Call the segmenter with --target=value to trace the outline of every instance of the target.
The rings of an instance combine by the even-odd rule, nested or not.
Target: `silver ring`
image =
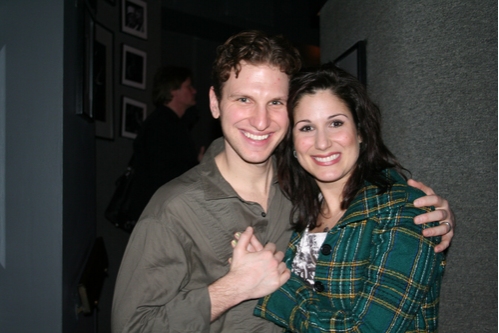
[[[447,233],[451,231],[452,230],[452,226],[450,222],[444,221],[445,222],[440,222],[440,224],[446,224],[448,227],[448,229]]]

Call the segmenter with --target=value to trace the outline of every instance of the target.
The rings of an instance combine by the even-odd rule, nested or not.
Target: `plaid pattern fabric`
[[[381,195],[377,194],[377,187],[369,184],[362,188],[338,224],[329,231],[318,259],[314,287],[293,274],[287,283],[274,293],[260,300],[255,310],[255,314],[286,328],[289,332],[437,332],[440,284],[445,265],[443,254],[434,252],[434,246],[440,241],[438,237],[428,238],[422,237],[422,229],[436,224],[415,225],[412,218],[424,212],[411,203],[424,193],[407,185],[401,176],[391,170],[386,170],[386,176],[396,181],[391,190]],[[286,254],[286,261],[289,269],[301,235],[294,232]]]

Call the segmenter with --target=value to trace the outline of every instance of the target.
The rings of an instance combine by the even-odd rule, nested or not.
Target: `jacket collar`
[[[202,175],[203,173],[202,181],[203,191],[204,191],[206,200],[213,200],[229,198],[240,198],[239,196],[229,183],[222,176],[215,162],[215,157],[225,149],[223,137],[221,137],[212,142],[206,152],[200,164]],[[272,183],[273,185],[277,185],[277,177],[275,165],[275,158],[272,156],[274,164],[274,173]]]
[[[363,186],[359,191],[343,216],[338,222],[336,226],[332,228],[329,232],[333,232],[344,227],[349,224],[381,215],[384,212],[394,207],[394,205],[403,204],[409,199],[406,191],[407,185],[404,179],[394,170],[388,169],[383,171],[387,178],[393,182],[392,189],[380,195],[378,193],[379,188],[369,182],[365,181]],[[289,251],[293,254],[296,250],[296,245],[300,240],[303,232],[294,232],[291,238]]]

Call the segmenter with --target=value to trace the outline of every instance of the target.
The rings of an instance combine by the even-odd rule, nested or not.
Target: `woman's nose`
[[[330,140],[325,130],[317,130],[316,136],[315,139],[315,145],[317,149],[323,150],[329,148],[330,144]]]

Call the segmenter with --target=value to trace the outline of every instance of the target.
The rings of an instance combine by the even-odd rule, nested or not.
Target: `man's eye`
[[[280,101],[276,100],[277,101],[272,101],[271,104],[274,105],[282,105],[284,104]]]
[[[239,102],[240,101],[244,103],[245,103],[249,100],[246,98],[239,98]]]

